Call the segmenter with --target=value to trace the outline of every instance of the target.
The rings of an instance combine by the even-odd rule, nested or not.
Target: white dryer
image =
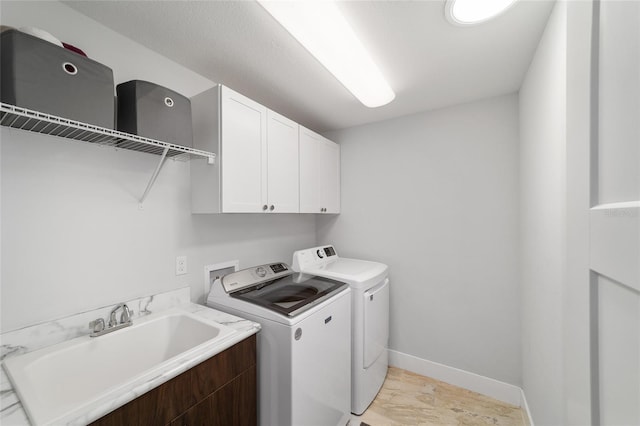
[[[385,379],[388,365],[389,311],[389,290],[388,265],[376,262],[344,258],[338,256],[333,246],[327,245],[294,252],[292,267],[294,271],[315,276],[324,277],[348,283],[351,289],[352,305],[352,362],[351,369],[352,373],[351,410],[356,415],[362,414],[371,403],[379,391]]]

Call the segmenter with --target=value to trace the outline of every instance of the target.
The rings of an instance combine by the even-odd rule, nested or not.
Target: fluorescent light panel
[[[384,105],[392,101],[396,96],[375,64],[334,2],[318,0],[296,1],[280,1],[258,0],[261,5],[359,100],[366,106],[372,108]]]
[[[516,0],[447,0],[445,10],[447,17],[452,23],[460,25],[470,25],[480,23],[488,20],[506,11]]]

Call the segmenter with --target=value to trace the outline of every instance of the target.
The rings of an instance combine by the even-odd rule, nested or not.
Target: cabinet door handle
[[[273,206],[275,205],[271,205],[269,208],[270,211],[273,211],[275,207]]]
[[[266,211],[268,207],[265,203],[265,205],[263,205],[262,210],[265,211]]]

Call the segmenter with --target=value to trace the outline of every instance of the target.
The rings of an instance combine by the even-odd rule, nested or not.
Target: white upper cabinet
[[[299,139],[300,194],[300,213],[340,213],[340,146],[310,130],[300,126]]]
[[[330,140],[323,138],[320,148],[320,175],[317,177],[321,180],[320,187],[320,205],[325,209],[323,213],[340,213],[340,146]]]
[[[299,213],[299,171],[298,148],[298,131],[299,125],[291,120],[275,112],[268,110],[267,115],[267,202],[269,211],[280,213]]]
[[[191,99],[195,146],[217,154],[216,163],[212,166],[196,159],[191,166],[192,188],[192,212],[197,213],[299,213],[299,181],[298,124],[272,111],[252,100],[224,86],[218,86]]]
[[[247,212],[261,212],[268,201],[267,195],[267,108],[236,92],[223,86],[221,90],[220,111],[221,165],[222,201],[222,211],[238,213]]]

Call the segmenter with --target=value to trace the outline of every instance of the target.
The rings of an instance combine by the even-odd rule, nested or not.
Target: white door
[[[270,212],[279,213],[297,213],[299,209],[299,176],[298,137],[299,131],[298,124],[287,118],[268,109],[267,116],[267,198]]]
[[[340,146],[333,142],[323,138],[319,145],[319,162],[321,169],[318,177],[320,180],[320,207],[323,208],[325,213],[340,213]]]
[[[595,373],[592,377],[594,391],[594,424],[613,425],[640,425],[640,2],[603,1],[599,3],[600,10],[597,76],[598,89],[594,92],[597,108],[597,131],[593,135],[591,180],[590,245],[590,264],[592,280],[592,314],[595,319],[592,329],[594,366]]]
[[[333,142],[305,128],[300,126],[299,146],[300,166],[300,213],[340,213],[340,146]]]
[[[319,135],[301,126],[299,128],[299,154],[300,176],[300,213],[321,213],[320,198],[320,189],[318,176],[320,172],[319,145],[323,138]]]
[[[263,106],[240,94],[226,87],[221,87],[221,156],[224,160],[221,164],[222,202],[222,211],[226,213],[241,212],[261,212],[267,203],[267,180],[266,137],[267,109]]]

